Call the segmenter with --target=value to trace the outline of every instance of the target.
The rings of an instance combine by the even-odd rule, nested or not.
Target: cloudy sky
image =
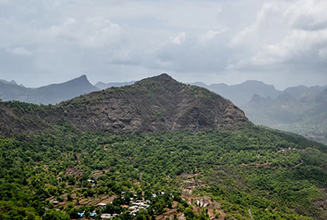
[[[280,89],[290,86],[302,84],[307,85],[327,85],[327,0],[165,0],[16,0],[0,0],[0,79],[15,80],[29,87],[36,87],[53,83],[60,83],[85,74],[93,85],[98,81],[109,82],[117,82],[137,80],[165,72],[182,82],[190,82],[201,81],[207,84],[218,83],[237,84],[249,79],[260,80],[273,85]]]

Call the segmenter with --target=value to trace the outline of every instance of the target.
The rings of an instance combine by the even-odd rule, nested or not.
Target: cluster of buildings
[[[141,200],[137,200],[136,202],[130,201],[131,206],[127,209],[129,210],[131,215],[135,216],[137,212],[141,210],[142,209],[148,209],[150,205],[148,204],[150,204],[150,200],[145,200],[147,201]]]
[[[101,219],[111,219],[115,217],[119,216],[119,214],[102,214],[101,217]]]
[[[205,200],[199,200],[201,201],[197,200],[196,203],[197,206],[205,208],[206,207],[209,205],[209,202]]]
[[[130,201],[130,205],[123,205],[121,206],[128,209],[130,214],[134,216],[136,216],[137,212],[138,212],[142,209],[148,209],[150,206],[151,201],[149,200],[139,200],[135,201]],[[101,215],[101,219],[111,219],[120,215],[121,214],[114,214],[104,213]],[[96,206],[99,207],[105,208],[106,204],[104,203],[100,203]]]
[[[121,207],[128,209],[130,215],[135,216],[136,216],[138,212],[142,209],[143,209],[147,210],[150,206],[151,202],[150,200],[143,200],[145,199],[139,200],[135,200],[136,196],[137,195],[134,195],[129,203],[129,205],[121,205]],[[123,213],[117,214],[104,213],[102,214],[101,215],[101,219],[112,219],[122,214]],[[98,208],[96,209],[105,209],[107,205],[106,203],[98,203],[96,207]],[[89,212],[90,217],[96,217],[99,212],[97,214],[97,211],[95,210],[90,213]],[[85,211],[82,212],[77,214],[81,218],[83,218],[85,215]],[[88,180],[89,183],[95,184],[94,180]],[[156,194],[152,194],[152,198],[154,198],[158,195]],[[163,195],[166,193],[164,192],[159,192],[159,194]],[[57,201],[50,201],[55,204],[56,204]],[[173,196],[172,193],[171,196]]]

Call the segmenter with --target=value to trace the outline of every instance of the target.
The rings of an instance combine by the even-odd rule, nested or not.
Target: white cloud
[[[327,28],[327,13],[326,15],[327,2],[322,0],[300,0],[288,5],[285,11],[285,16],[287,16],[289,23],[292,27],[304,30],[311,31],[319,30]]]
[[[8,50],[6,51],[14,55],[23,56],[29,56],[33,54],[30,51],[23,47],[15,47],[13,48],[9,48],[5,49]]]
[[[228,30],[223,30],[217,31],[209,30],[205,33],[200,35],[199,40],[202,43],[206,43],[208,41],[213,40],[211,39],[215,38],[215,36],[224,32]]]
[[[175,44],[182,44],[186,39],[186,33],[184,32],[179,33],[175,38],[174,36],[171,41],[171,42]]]
[[[78,20],[74,18],[66,18],[62,24],[52,26],[47,30],[47,34],[50,39],[70,45],[76,45],[82,48],[84,47],[89,48],[99,48],[108,46],[108,45],[117,43],[120,39],[121,28],[118,24],[114,24],[108,19],[97,17],[87,17],[83,20]]]
[[[316,71],[324,71],[326,66],[322,61],[324,56],[324,51],[320,49],[327,47],[327,17],[325,11],[327,8],[327,1],[308,0],[292,1],[275,0],[264,4],[262,8],[258,14],[255,22],[238,33],[231,39],[230,46],[235,50],[244,51],[244,55],[240,57],[238,61],[227,66],[231,70],[244,70],[248,69],[262,71],[263,69],[279,71],[283,68],[286,73],[288,71],[297,74],[305,69],[311,69],[312,74]]]

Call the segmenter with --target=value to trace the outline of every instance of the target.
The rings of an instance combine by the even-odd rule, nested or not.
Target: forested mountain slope
[[[280,219],[327,220],[327,153],[327,147],[294,134],[258,127],[249,122],[242,111],[236,107],[229,101],[203,88],[182,84],[164,74],[159,76],[142,80],[133,85],[120,88],[113,88],[81,96],[54,106],[37,105],[19,102],[0,102],[0,109],[0,219],[61,220],[84,218],[98,219],[109,215],[116,220],[149,219],[223,220],[236,219],[241,220]]]

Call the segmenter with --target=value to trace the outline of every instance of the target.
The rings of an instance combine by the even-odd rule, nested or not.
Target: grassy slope
[[[144,134],[131,134],[117,135],[106,133],[81,132],[68,127],[57,126],[37,136],[19,136],[12,138],[2,138],[0,142],[1,152],[1,189],[0,197],[2,201],[13,201],[14,207],[25,208],[35,207],[35,215],[42,215],[45,207],[51,207],[47,201],[51,198],[66,200],[68,194],[72,195],[72,202],[77,208],[79,201],[92,201],[101,196],[119,194],[119,190],[137,192],[138,181],[141,190],[153,193],[158,191],[181,192],[178,176],[184,173],[196,173],[196,178],[205,184],[193,189],[195,195],[207,195],[222,204],[222,208],[227,214],[227,218],[250,219],[247,209],[251,209],[254,219],[308,219],[300,215],[320,219],[326,219],[323,188],[326,184],[327,174],[325,170],[326,154],[321,152],[326,150],[325,146],[302,138],[275,131],[251,127],[233,131],[206,131],[195,133],[185,131]],[[95,187],[90,186],[86,180],[93,177],[99,181]],[[81,175],[72,175],[67,171],[72,169]],[[71,213],[70,209],[66,207],[63,212]]]

